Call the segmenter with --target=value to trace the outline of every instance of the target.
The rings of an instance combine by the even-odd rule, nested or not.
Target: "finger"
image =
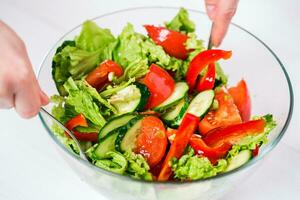
[[[14,95],[12,94],[8,96],[6,96],[5,98],[1,98],[0,96],[0,109],[9,109],[14,107]]]
[[[41,104],[44,106],[48,104],[49,102],[49,97],[41,90],[40,89],[40,94]]]
[[[218,0],[205,0],[205,2],[206,12],[208,16],[210,19],[211,20],[213,21],[215,19],[217,4]]]
[[[3,75],[0,70],[0,77],[4,77],[1,79],[0,88],[0,109],[8,109],[13,107],[14,105],[14,90],[12,90],[11,85],[11,84],[10,80],[8,76],[4,76]],[[5,73],[3,74],[5,75]]]
[[[227,31],[232,18],[234,15],[236,11],[238,1],[236,0],[220,0],[218,4],[217,3],[216,14],[214,21],[214,26],[212,32],[212,41],[215,47],[219,46],[223,39],[226,34]]]
[[[26,84],[20,89],[16,92],[15,97],[15,108],[21,117],[25,118],[29,118],[33,117],[39,112],[41,104],[40,91],[38,87],[38,84],[36,80],[32,78],[28,80],[27,84]]]

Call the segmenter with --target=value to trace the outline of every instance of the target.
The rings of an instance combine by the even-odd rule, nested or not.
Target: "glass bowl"
[[[133,179],[129,177],[116,174],[100,169],[81,159],[72,153],[66,150],[56,137],[52,133],[50,127],[52,122],[40,112],[39,116],[51,139],[55,142],[57,147],[61,154],[70,165],[70,167],[76,171],[81,178],[98,191],[110,199],[148,199],[152,200],[157,199],[196,199],[200,200],[205,199],[216,199],[222,196],[241,181],[247,179],[247,176],[254,173],[258,162],[269,152],[274,148],[281,139],[288,126],[292,114],[293,106],[293,96],[292,87],[287,73],[283,65],[273,51],[262,41],[253,34],[235,24],[231,24],[227,35],[220,48],[233,51],[232,58],[220,63],[224,70],[229,76],[229,85],[235,85],[242,77],[246,80],[249,88],[252,100],[252,114],[257,115],[272,114],[277,122],[277,126],[271,133],[269,137],[269,143],[262,147],[259,155],[241,167],[227,173],[218,175],[208,179],[189,182],[168,182],[164,183],[154,182],[146,182]],[[129,22],[133,24],[137,32],[146,33],[142,26],[144,24],[160,24],[173,18],[180,8],[169,7],[143,7],[139,8],[131,8],[106,14],[93,19],[99,26],[111,29],[112,33],[116,35],[120,33],[123,27]],[[58,94],[51,75],[51,62],[56,49],[64,40],[71,39],[80,32],[81,26],[79,25],[67,33],[57,42],[44,59],[39,72],[38,77],[41,88],[49,95]],[[197,30],[196,32],[201,39],[208,40],[211,22],[204,13],[196,10],[189,10],[191,19],[196,23]],[[53,105],[49,104],[46,108],[49,112]]]

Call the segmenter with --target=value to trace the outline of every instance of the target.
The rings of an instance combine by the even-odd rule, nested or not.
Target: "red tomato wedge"
[[[171,76],[164,70],[158,66],[154,64],[153,63],[150,67],[149,72],[148,72],[143,80],[143,82],[147,87],[149,90],[151,95],[150,96],[147,105],[145,107],[150,109],[155,107],[162,103],[164,101],[173,93],[175,86],[175,82]]]
[[[200,81],[197,85],[197,91],[200,92],[206,90],[213,89],[215,82],[215,78],[216,74],[215,65],[214,63],[210,63],[208,66],[207,72],[204,75],[200,80]]]
[[[226,143],[234,144],[238,142],[243,138],[249,135],[255,136],[263,132],[265,127],[265,122],[262,118],[258,120],[253,120],[239,124],[231,125],[224,128],[223,129],[221,128],[211,132],[203,138],[204,142],[208,145],[212,147],[217,147]]]
[[[148,163],[150,167],[153,167],[161,161],[165,154],[166,149],[167,145],[167,140],[166,131],[164,125],[160,119],[154,116],[147,116],[142,119],[140,133],[137,138],[136,147],[135,152],[140,154],[144,156]]]
[[[244,79],[243,79],[234,87],[229,88],[228,91],[233,98],[236,105],[240,113],[241,117],[243,121],[249,121],[251,114],[251,101],[248,88],[246,83]]]
[[[185,47],[185,44],[188,38],[188,36],[179,32],[167,29],[168,28],[162,27],[158,27],[151,25],[144,25],[145,28],[148,33],[149,37],[158,45],[162,46],[167,53],[171,56],[181,59],[186,59],[188,54],[188,52]]]
[[[205,116],[200,122],[199,124],[199,128],[200,134],[204,136],[205,135],[210,131],[216,128],[222,127],[234,124],[238,124],[242,122],[239,112],[235,104],[234,103],[233,98],[227,93],[225,89],[221,88],[222,89],[218,89],[215,93],[215,98],[218,102],[218,109],[214,111],[209,111]]]
[[[105,84],[109,82],[108,78],[108,74],[111,72],[113,72],[115,76],[119,77],[120,76],[123,74],[123,70],[122,67],[115,62],[111,60],[107,60],[103,62],[97,67],[87,75],[86,80],[91,86],[97,89],[101,89]]]
[[[169,163],[173,157],[179,159],[182,155],[184,151],[184,150],[188,144],[191,137],[195,131],[199,120],[199,118],[191,114],[187,113],[183,119],[182,123],[180,125],[177,133],[173,142],[170,147],[169,151],[163,163],[163,165],[159,175],[158,178],[159,181],[167,181],[171,175],[172,173]]]
[[[196,154],[202,155],[206,157],[214,164],[215,164],[217,160],[223,158],[228,152],[231,148],[233,146],[229,143],[223,143],[222,145],[215,147],[211,147],[206,144],[199,135],[195,135],[195,133],[191,138],[189,142],[190,146],[194,149]]]
[[[190,88],[190,90],[194,89],[197,79],[198,76],[205,67],[209,64],[217,61],[222,58],[224,59],[228,59],[231,57],[232,53],[231,51],[227,51],[215,49],[211,50],[209,50],[203,51],[196,55],[192,60],[189,65],[189,67],[187,73],[186,80]]]
[[[74,133],[75,138],[81,141],[88,141],[97,142],[98,138],[98,133],[82,133],[75,130],[73,129],[78,126],[87,127],[88,125],[86,120],[83,114],[80,114],[78,115],[66,122],[65,127],[67,128]],[[66,133],[65,133],[68,138],[70,138],[70,136]]]

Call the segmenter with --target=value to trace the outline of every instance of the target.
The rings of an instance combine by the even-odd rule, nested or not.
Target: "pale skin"
[[[32,68],[32,66],[28,56],[24,42],[20,38],[10,27],[0,20],[0,96],[0,109],[7,109],[14,108],[19,115],[24,118],[31,118],[38,114],[40,107],[49,104],[49,99],[45,93],[41,89]],[[214,46],[216,47],[220,45],[227,32],[229,24],[237,9],[238,0],[205,0],[207,14],[211,20],[215,23],[212,33],[212,41]]]

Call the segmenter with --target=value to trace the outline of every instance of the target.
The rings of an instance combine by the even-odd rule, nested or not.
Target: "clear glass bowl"
[[[206,199],[217,199],[232,188],[241,181],[247,179],[247,176],[255,172],[255,167],[263,157],[275,147],[282,137],[288,126],[292,114],[293,106],[293,96],[292,87],[287,73],[283,65],[273,51],[262,41],[254,35],[236,24],[231,24],[226,37],[220,48],[233,51],[232,58],[220,63],[224,70],[229,76],[229,85],[235,85],[242,77],[246,80],[248,84],[252,100],[252,115],[263,115],[268,113],[272,113],[277,122],[277,127],[271,133],[269,137],[269,143],[262,147],[259,155],[243,166],[228,173],[218,175],[209,179],[190,182],[175,182],[162,183],[154,182],[150,183],[136,180],[100,169],[81,159],[66,149],[53,134],[50,129],[52,122],[40,112],[40,118],[50,137],[56,144],[61,154],[70,165],[79,175],[86,182],[102,194],[112,199],[148,199],[152,200],[157,199]],[[111,29],[112,33],[116,35],[120,33],[125,24],[129,22],[135,26],[136,31],[146,34],[142,26],[144,24],[160,24],[171,19],[177,12],[179,8],[163,7],[144,7],[128,9],[106,14],[93,19],[98,25]],[[75,35],[79,34],[81,27],[79,25],[63,36],[54,46],[46,56],[41,66],[38,76],[39,81],[42,88],[49,96],[57,93],[57,91],[51,75],[51,66],[52,58],[57,48],[64,40],[73,39]],[[194,10],[189,10],[191,19],[196,23],[198,37],[206,41],[209,35],[211,23],[204,13]],[[49,104],[46,108],[49,112],[53,105]]]

